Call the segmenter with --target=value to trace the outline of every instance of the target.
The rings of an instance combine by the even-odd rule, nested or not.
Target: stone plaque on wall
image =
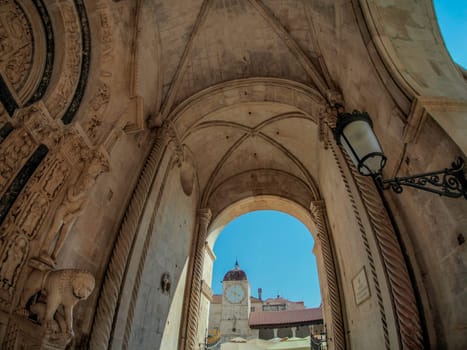
[[[369,299],[371,295],[366,274],[365,267],[363,267],[356,276],[352,279],[352,283],[355,300],[357,305],[359,305],[365,301],[365,300]]]

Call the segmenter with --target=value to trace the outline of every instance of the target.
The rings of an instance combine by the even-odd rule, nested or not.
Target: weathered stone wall
[[[387,5],[379,2],[370,3],[366,1],[340,1],[333,3],[316,0],[311,9],[314,26],[319,33],[318,40],[330,74],[341,89],[348,110],[356,109],[368,111],[375,125],[375,131],[389,160],[384,172],[385,177],[402,176],[446,168],[458,156],[465,155],[465,137],[458,137],[459,133],[465,135],[464,126],[466,86],[459,71],[449,60],[436,26],[431,4],[426,3],[400,4]],[[458,243],[456,238],[465,226],[466,201],[448,199],[407,188],[402,195],[385,192],[394,214],[417,287],[418,299],[423,310],[430,346],[456,349],[462,345],[465,333],[459,325],[465,323],[466,310],[458,303],[466,294],[458,287],[459,277],[465,269],[465,246]],[[403,89],[405,96],[400,95],[399,84],[406,84]],[[408,91],[414,91],[421,96],[416,99]],[[397,74],[392,76],[383,72],[387,69]],[[393,33],[405,33],[405,37]],[[448,89],[442,88],[446,84],[450,85]],[[425,54],[428,49],[434,54]],[[400,23],[402,17],[405,24]]]
[[[142,349],[159,348],[170,308],[174,295],[176,286],[184,281],[179,281],[186,260],[190,253],[192,235],[194,228],[194,215],[196,207],[197,195],[186,196],[181,187],[180,180],[179,167],[168,170],[166,180],[159,186],[153,187],[154,194],[150,196],[154,201],[159,202],[153,213],[149,227],[150,232],[145,235],[152,236],[143,243],[149,246],[144,260],[140,286],[136,296],[136,302],[128,347]],[[171,287],[168,293],[161,291],[161,279],[164,272],[170,275]],[[178,299],[175,303],[181,303]]]
[[[167,318],[164,329],[163,337],[160,344],[160,349],[177,349],[179,341],[180,335],[180,328],[182,320],[183,308],[183,295],[185,291],[187,274],[188,264],[188,259],[184,267],[174,294],[172,300]]]

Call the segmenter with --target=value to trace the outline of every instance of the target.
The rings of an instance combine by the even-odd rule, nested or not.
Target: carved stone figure
[[[43,323],[49,332],[57,331],[57,321],[61,332],[70,338],[74,335],[73,328],[73,308],[79,301],[87,299],[92,292],[95,286],[95,280],[92,274],[86,271],[75,269],[61,269],[63,270],[47,271],[33,270],[29,276],[27,281],[21,298],[19,311],[27,315],[29,312],[26,308],[26,304],[32,296],[40,291],[45,294],[47,298],[44,316],[39,315],[39,321],[43,320]],[[57,310],[60,305],[64,307],[65,325],[64,330],[60,324],[60,315],[56,315]],[[37,310],[32,305],[29,310],[35,313],[41,310]]]
[[[58,309],[54,316],[53,321],[56,321],[50,323],[51,328],[49,329],[50,333],[55,334],[61,333],[64,334],[66,333],[66,324],[65,319],[62,313]],[[36,316],[36,320],[41,324],[44,324],[46,314],[47,310],[47,304],[42,302],[38,302],[30,305],[30,311]]]
[[[54,266],[55,260],[65,241],[72,226],[85,207],[85,203],[90,189],[95,183],[98,176],[108,168],[107,164],[99,157],[92,157],[75,184],[69,187],[63,200],[57,210],[50,228],[42,246],[40,254],[40,259]]]
[[[21,131],[14,137],[10,139],[14,140],[6,146],[0,153],[0,191],[7,183],[20,166],[22,165],[24,161],[30,154],[34,146],[32,141],[30,137],[26,131]]]
[[[162,276],[161,281],[161,287],[162,293],[167,294],[169,293],[171,284],[170,281],[170,277],[168,273],[164,273]]]
[[[21,237],[18,237],[6,252],[4,257],[1,262],[0,276],[0,280],[2,285],[4,289],[10,289],[13,285],[14,280],[17,269],[22,262],[25,256],[27,249],[27,240]]]

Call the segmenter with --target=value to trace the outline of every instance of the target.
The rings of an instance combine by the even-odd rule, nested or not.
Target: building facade
[[[308,309],[305,308],[303,301],[294,302],[281,297],[262,299],[262,289],[258,288],[258,297],[251,296],[251,289],[245,271],[241,270],[237,261],[234,268],[226,273],[222,282],[222,295],[214,294],[211,299],[209,310],[209,335],[207,343],[211,347],[216,343],[221,344],[235,338],[252,339],[258,338],[267,340],[279,337],[306,337],[312,335],[318,335],[324,332],[324,322],[321,307]]]

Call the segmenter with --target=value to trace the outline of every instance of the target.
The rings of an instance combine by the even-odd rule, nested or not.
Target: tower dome
[[[223,281],[238,281],[247,280],[247,277],[245,272],[239,268],[238,260],[237,262],[236,260],[235,267],[235,268],[227,272],[224,277]]]

